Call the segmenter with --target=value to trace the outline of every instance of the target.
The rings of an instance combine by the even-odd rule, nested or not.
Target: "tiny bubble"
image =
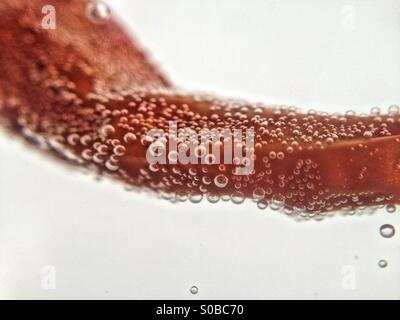
[[[395,229],[393,225],[389,224],[385,224],[380,227],[380,232],[381,236],[385,238],[389,238],[393,237],[395,233]]]
[[[87,4],[86,13],[90,20],[96,24],[100,24],[104,23],[110,19],[111,13],[110,9],[106,3],[102,1],[96,0],[92,0],[94,1],[91,1]]]
[[[378,266],[381,268],[386,268],[388,264],[386,260],[382,259],[378,261]]]
[[[198,287],[196,286],[192,286],[190,289],[190,293],[195,295],[196,294],[198,293]]]

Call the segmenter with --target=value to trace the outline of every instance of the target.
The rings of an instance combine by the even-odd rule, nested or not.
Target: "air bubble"
[[[272,151],[270,151],[269,154],[269,158],[271,159],[275,159],[276,157],[276,152]]]
[[[115,128],[111,125],[106,125],[102,127],[101,127],[100,131],[100,135],[105,138],[115,133]]]
[[[90,1],[87,5],[86,10],[86,14],[89,19],[94,23],[98,24],[102,24],[106,22],[110,19],[111,15],[111,11],[109,7],[105,2],[98,0],[94,1]]]
[[[212,203],[217,203],[220,199],[221,198],[217,195],[208,193],[206,197],[209,202]]]
[[[226,202],[230,200],[230,196],[228,195],[221,195],[221,200]]]
[[[370,139],[372,136],[373,135],[372,132],[368,131],[366,131],[363,133],[363,137],[367,139]]]
[[[187,192],[181,191],[179,192],[177,192],[176,196],[176,200],[180,201],[181,202],[185,202],[188,198],[187,194],[185,193]]]
[[[190,289],[190,293],[195,295],[196,294],[197,294],[199,290],[197,286],[192,286]]]
[[[372,109],[371,107],[370,114],[373,115],[379,115],[381,111],[379,107],[373,107]]]
[[[386,211],[389,213],[394,213],[396,210],[396,206],[392,204],[388,204],[386,207]]]
[[[294,209],[290,207],[284,207],[283,210],[284,213],[288,215],[291,215],[294,211]]]
[[[111,171],[117,171],[119,168],[119,166],[115,164],[110,161],[107,161],[105,164],[106,168]]]
[[[220,188],[224,188],[228,183],[228,179],[225,175],[221,174],[219,175],[217,175],[214,180],[215,185]]]
[[[124,155],[126,151],[125,147],[122,146],[122,145],[118,145],[114,147],[113,152],[116,153],[114,154],[118,156],[122,156]]]
[[[153,172],[158,172],[159,170],[159,168],[158,164],[150,164],[149,166],[149,170]]]
[[[271,210],[275,210],[274,211],[281,209],[284,204],[284,199],[283,195],[279,194],[277,194],[272,197],[272,199],[270,205]]]
[[[264,199],[261,200],[257,202],[257,207],[262,210],[266,209],[268,206],[268,201]]]
[[[382,259],[378,261],[378,266],[381,268],[386,268],[388,266],[388,262],[386,260]]]
[[[254,188],[253,195],[253,199],[254,201],[258,201],[264,198],[265,197],[265,193],[264,189],[260,188],[256,188],[255,190]]]
[[[130,132],[129,132],[124,135],[123,139],[125,143],[130,144],[136,141],[137,139],[136,135]]]
[[[394,236],[395,234],[395,229],[393,225],[389,224],[385,224],[380,227],[380,233],[382,237],[386,238],[390,238]]]
[[[395,105],[393,105],[389,107],[388,110],[388,114],[391,115],[395,115],[399,113],[399,106]]]
[[[239,191],[235,191],[235,192],[231,194],[231,201],[236,204],[240,204],[244,202],[245,199],[243,193]]]
[[[203,198],[203,194],[199,194],[201,193],[197,194],[190,194],[189,197],[189,201],[193,203],[199,203],[201,202]]]
[[[333,138],[330,137],[326,139],[326,143],[329,144],[333,144],[334,142]]]
[[[203,176],[202,181],[205,185],[208,185],[212,183],[212,182],[211,178],[207,176]]]
[[[67,138],[68,143],[73,146],[76,146],[80,141],[80,136],[78,134],[74,133],[72,134],[70,134]]]

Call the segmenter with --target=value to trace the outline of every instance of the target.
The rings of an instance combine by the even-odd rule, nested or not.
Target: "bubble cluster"
[[[90,1],[86,8],[62,5],[61,10],[70,16],[69,21],[59,26],[50,36],[35,27],[37,21],[27,14],[35,12],[33,5],[23,8],[13,7],[4,22],[8,29],[0,31],[0,117],[5,126],[35,145],[58,158],[92,171],[99,176],[107,176],[132,189],[155,193],[161,198],[176,203],[185,202],[198,203],[205,200],[211,203],[222,201],[240,205],[247,199],[254,206],[262,210],[280,211],[288,215],[306,218],[322,218],[329,212],[340,211],[352,215],[386,206],[387,212],[394,213],[400,200],[400,115],[398,106],[390,106],[386,113],[376,106],[367,114],[357,114],[351,110],[343,114],[329,114],[312,109],[304,112],[293,106],[270,105],[223,98],[201,93],[190,93],[173,87],[137,46],[110,18],[110,10],[102,1]],[[180,154],[193,152],[197,163],[181,162]],[[207,130],[211,143],[196,145],[198,137]],[[147,154],[156,157],[165,155],[166,163],[148,162]],[[241,154],[225,160],[227,145]],[[252,162],[255,166],[246,174],[239,174],[237,170]],[[233,134],[228,137],[218,135],[227,131]],[[159,131],[155,137],[149,135],[154,129]],[[171,129],[170,122],[176,122],[176,129]],[[6,50],[11,42],[15,50]]]

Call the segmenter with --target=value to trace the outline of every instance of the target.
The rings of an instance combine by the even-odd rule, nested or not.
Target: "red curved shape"
[[[395,108],[391,114],[352,115],[332,115],[316,112],[301,113],[293,107],[274,107],[181,92],[172,86],[135,43],[113,19],[96,24],[85,16],[87,0],[51,1],[57,12],[57,29],[47,31],[40,25],[43,18],[41,9],[49,0],[20,1],[3,0],[0,4],[0,117],[2,125],[33,143],[46,149],[48,153],[79,166],[87,167],[132,186],[154,191],[159,194],[174,194],[177,200],[190,199],[197,203],[205,193],[212,203],[227,195],[238,204],[245,198],[254,198],[262,209],[269,203],[274,210],[283,207],[286,211],[310,215],[322,215],[330,211],[400,203],[400,118]],[[161,129],[168,133],[170,121],[175,122],[180,130],[187,127],[198,133],[204,128],[222,130],[254,130],[254,149],[247,150],[254,160],[254,170],[244,175],[235,174],[236,164],[191,164],[173,163],[150,165],[146,155],[152,142],[146,138],[151,129]],[[223,140],[220,147],[224,156],[226,142]]]

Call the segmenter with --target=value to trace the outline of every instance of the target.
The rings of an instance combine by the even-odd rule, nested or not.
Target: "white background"
[[[376,214],[350,217],[338,216],[319,222],[296,222],[282,214],[258,209],[250,202],[238,206],[231,203],[172,204],[147,195],[128,192],[108,181],[95,181],[94,177],[67,168],[21,146],[19,142],[3,135],[0,140],[0,298],[185,298],[189,299],[228,298],[400,298],[400,246],[398,233],[391,240],[379,236],[379,226],[384,223],[399,224],[399,213],[390,214],[382,210]],[[351,110],[367,113],[371,107],[400,103],[400,0],[360,1],[218,0],[109,0],[113,8],[175,83],[183,88],[208,91],[228,96],[272,103],[287,104],[333,112]],[[52,290],[43,285],[46,270],[55,270],[56,289]],[[383,257],[389,264],[386,269],[379,269],[376,262]],[[198,295],[192,295],[189,290],[193,284],[199,288]]]

